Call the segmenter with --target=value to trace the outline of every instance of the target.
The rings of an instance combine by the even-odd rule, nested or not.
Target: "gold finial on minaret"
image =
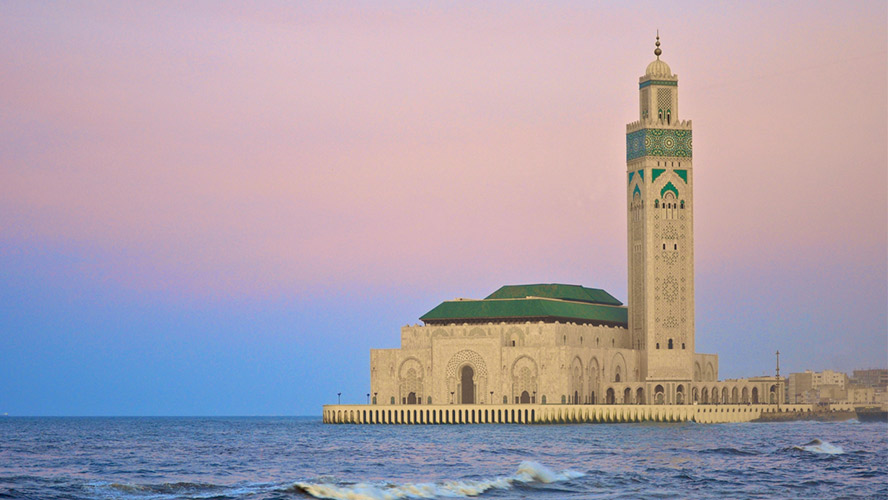
[[[657,29],[656,44],[655,42],[656,47],[654,51],[654,53],[657,57],[658,61],[662,52],[660,48],[659,33]]]

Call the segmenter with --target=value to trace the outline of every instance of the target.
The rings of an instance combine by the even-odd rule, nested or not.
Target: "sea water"
[[[805,422],[717,424],[444,425],[414,426],[358,425],[324,425],[319,418],[0,418],[0,499],[249,499],[253,500],[319,498],[346,499],[478,498],[576,499],[603,498],[888,498],[888,424],[851,421],[838,423]]]

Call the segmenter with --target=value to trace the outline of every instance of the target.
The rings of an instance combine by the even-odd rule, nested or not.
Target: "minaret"
[[[648,65],[644,76],[639,79],[639,120],[627,125],[628,260],[629,266],[629,329],[634,348],[644,350],[645,362],[646,399],[649,404],[662,402],[666,404],[688,403],[690,392],[689,383],[693,378],[694,342],[694,284],[692,132],[691,121],[681,121],[678,104],[677,75],[672,74],[669,64],[661,60],[660,41],[657,35],[655,54],[657,59]]]

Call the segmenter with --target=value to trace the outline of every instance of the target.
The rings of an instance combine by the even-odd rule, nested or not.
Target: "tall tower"
[[[646,72],[639,80],[639,120],[627,125],[627,160],[629,296],[629,329],[634,348],[645,350],[646,399],[648,403],[687,403],[693,372],[694,351],[694,282],[692,128],[691,121],[680,121],[678,101],[678,80],[667,63],[661,60],[660,41],[657,35],[655,54],[657,58],[647,66]]]

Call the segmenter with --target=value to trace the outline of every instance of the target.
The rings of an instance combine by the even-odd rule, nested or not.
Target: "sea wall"
[[[776,405],[757,404],[687,405],[560,405],[517,404],[513,405],[324,405],[323,410],[323,423],[372,424],[493,424],[508,423],[531,424],[588,423],[676,422],[720,423],[755,421],[765,414],[790,412],[794,413],[811,411],[811,405]]]

